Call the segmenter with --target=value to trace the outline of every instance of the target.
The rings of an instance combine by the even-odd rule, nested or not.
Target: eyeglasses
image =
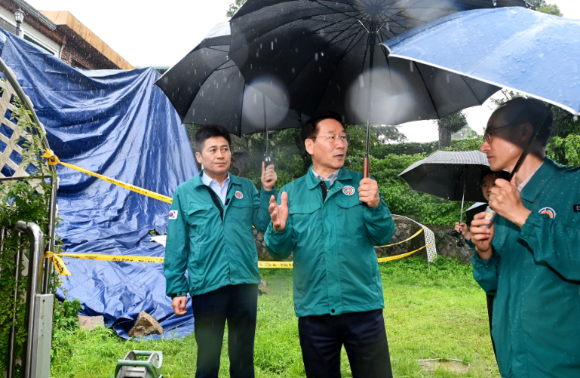
[[[343,142],[348,143],[348,140],[351,138],[347,135],[342,135],[338,136],[334,135],[325,135],[321,136],[314,136],[310,138],[313,139],[319,138],[323,139],[325,141],[332,143],[334,143],[337,139]]]
[[[484,135],[483,136],[485,141],[489,143],[491,143],[492,136],[496,133],[497,130],[509,127],[517,126],[523,123],[511,123],[513,124],[503,125],[505,126],[495,127],[490,129],[489,127],[484,131]]]

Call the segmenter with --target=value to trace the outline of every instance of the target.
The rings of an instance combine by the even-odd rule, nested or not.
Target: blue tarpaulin
[[[0,39],[5,39],[1,57],[16,75],[20,84],[34,105],[37,115],[46,128],[48,142],[60,160],[115,179],[171,197],[178,185],[198,173],[185,128],[167,98],[154,83],[160,75],[153,69],[85,71],[70,67],[52,55],[21,39],[0,30]],[[170,204],[144,196],[59,165],[58,213],[61,219],[57,232],[67,253],[94,253],[116,255],[164,256],[162,245],[150,241],[150,229],[165,233]],[[193,318],[190,305],[188,314],[182,317],[174,316],[170,300],[165,294],[165,281],[162,263],[111,262],[64,258],[72,276],[64,280],[58,295],[62,298],[78,298],[83,305],[82,314],[90,316],[103,315],[107,325],[112,325],[120,336],[126,337],[140,311],[145,311],[156,318],[164,328],[166,337],[187,335],[193,331]]]

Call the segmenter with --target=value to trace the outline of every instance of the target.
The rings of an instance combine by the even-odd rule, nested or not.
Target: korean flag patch
[[[169,213],[169,220],[176,220],[178,215],[178,210],[171,210]]]

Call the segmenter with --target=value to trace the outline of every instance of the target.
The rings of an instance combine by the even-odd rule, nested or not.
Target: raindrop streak
[[[195,116],[196,110],[195,108],[192,108],[192,116]]]
[[[196,74],[196,69],[194,69],[194,74]]]
[[[274,50],[274,42],[271,42],[271,50]]]
[[[359,75],[359,83],[361,88],[364,88],[364,80],[362,75]]]
[[[254,103],[257,103],[257,98],[255,92],[253,98],[254,99]]]
[[[410,63],[410,72],[413,72],[413,62],[412,61],[408,62]]]
[[[295,73],[295,69],[293,66],[292,71],[293,75]]]
[[[448,74],[447,73],[446,78],[447,83],[451,82],[450,81],[450,75]]]
[[[318,61],[318,53],[315,53],[315,61]]]
[[[575,115],[573,118],[573,120],[575,123],[578,119],[578,116]]]

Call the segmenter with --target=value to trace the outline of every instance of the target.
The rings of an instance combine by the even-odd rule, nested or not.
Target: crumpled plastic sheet
[[[49,144],[60,160],[170,197],[179,184],[193,177],[198,172],[185,129],[167,98],[154,83],[161,76],[152,68],[129,70],[108,70],[90,71],[73,68],[41,49],[0,29],[1,57],[16,75],[20,84],[33,103],[37,114],[46,129]],[[61,219],[57,234],[64,244],[64,251],[71,253],[96,253],[114,255],[164,256],[164,246],[150,241],[150,229],[165,233],[170,204],[141,195],[90,176],[59,165],[58,211]],[[140,311],[145,311],[156,318],[165,330],[164,335],[151,337],[183,337],[193,332],[194,321],[189,300],[187,315],[175,317],[170,300],[165,294],[165,282],[162,263],[111,262],[63,258],[72,275],[63,284],[56,295],[60,298],[78,298],[83,305],[82,315],[90,316],[103,315],[107,325],[112,326],[120,336],[126,338]]]

